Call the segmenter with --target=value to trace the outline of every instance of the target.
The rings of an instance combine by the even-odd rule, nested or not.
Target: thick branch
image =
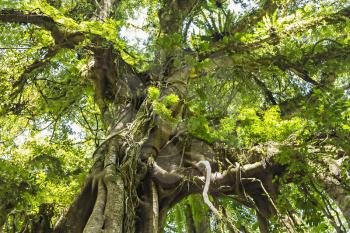
[[[320,86],[321,84],[310,77],[309,73],[307,70],[307,65],[311,65],[314,67],[322,64],[323,62],[334,59],[337,59],[341,61],[346,61],[350,59],[350,46],[328,46],[323,52],[307,55],[298,62],[294,62],[289,60],[285,57],[280,55],[269,57],[263,57],[258,60],[259,63],[265,65],[269,65],[273,64],[279,68],[284,71],[288,70],[292,72],[298,76],[305,81],[312,84],[316,86]]]
[[[7,9],[5,9],[0,11],[0,21],[11,23],[18,23],[33,24],[43,28],[51,32],[52,35],[56,42],[61,42],[65,37],[65,36],[58,24],[50,17],[45,15],[39,14],[32,12],[27,12],[19,10]]]
[[[266,0],[263,5],[259,8],[246,15],[239,21],[236,24],[233,28],[230,34],[234,34],[240,32],[246,32],[246,30],[253,27],[257,23],[262,20],[265,15],[273,13],[277,8],[278,7],[275,0]]]
[[[263,55],[260,57],[256,58],[256,56],[249,56],[249,59],[245,59],[243,67],[249,69],[250,72],[259,70],[259,66],[257,66],[257,63],[265,67],[275,66],[284,72],[289,71],[293,73],[305,81],[317,87],[322,87],[323,83],[315,80],[311,78],[308,68],[310,67],[314,68],[321,65],[325,62],[336,59],[342,62],[350,60],[350,47],[347,45],[331,44],[324,47],[324,50],[322,52],[305,54],[305,56],[296,61],[289,58],[283,55],[279,54],[273,54]],[[214,57],[210,57],[213,62],[211,69],[213,70],[218,67],[224,67],[237,66],[230,55],[222,55],[218,54],[212,54]],[[241,53],[237,54],[233,54],[232,56],[241,56]],[[260,84],[259,86],[263,88]]]
[[[195,0],[186,0],[188,1],[180,0],[163,0],[163,6],[159,11],[158,16],[159,14],[160,28],[162,33],[169,34],[180,33],[182,28],[182,24],[187,15],[190,13],[194,6],[196,2]]]
[[[318,87],[319,83],[310,77],[309,72],[304,68],[302,64],[297,63],[295,64],[286,58],[282,56],[278,56],[274,59],[271,59],[270,62],[272,63],[281,69],[281,70],[286,71],[288,70],[292,72],[299,77],[305,81]],[[260,60],[261,62],[265,62],[266,61]]]
[[[278,173],[284,168],[282,166],[277,164],[271,160],[268,161],[264,159],[261,161],[249,164],[244,165],[240,168],[236,167],[231,167],[226,170],[222,172],[213,172],[211,176],[211,184],[209,188],[209,193],[213,194],[224,193],[229,193],[233,194],[237,191],[235,189],[236,185],[235,178],[239,172],[242,178],[253,178],[262,179],[267,175],[265,174]],[[193,169],[184,170],[180,169],[174,171],[168,172],[155,163],[154,164],[152,172],[153,176],[157,183],[167,188],[176,186],[183,178],[185,182],[189,182],[188,185],[184,185],[183,189],[186,189],[186,192],[194,193],[198,193],[202,191],[202,188],[206,180],[204,176],[194,176],[193,179],[187,179],[186,174],[198,174],[197,170],[189,171]],[[255,190],[258,186],[253,182],[248,181],[247,180],[245,190],[250,191]]]
[[[235,40],[234,43],[230,43],[226,46],[214,45],[211,47],[219,47],[216,50],[200,55],[200,60],[204,60],[206,58],[216,59],[219,57],[224,57],[229,52],[242,53],[247,52],[251,52],[262,47],[267,44],[273,44],[278,43],[279,40],[283,38],[280,36],[287,37],[297,33],[301,33],[313,28],[317,27],[317,25],[332,25],[340,23],[345,21],[350,18],[350,7],[347,7],[333,14],[310,18],[290,24],[284,28],[279,30],[284,34],[277,34],[275,33],[266,35],[265,37],[259,37],[257,41],[249,43],[238,43]],[[248,24],[244,25],[242,20],[242,26],[238,28],[242,28],[249,25]]]

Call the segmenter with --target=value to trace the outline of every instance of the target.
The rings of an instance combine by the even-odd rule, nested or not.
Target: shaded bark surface
[[[335,177],[329,176],[325,176],[322,180],[325,190],[337,205],[341,211],[349,226],[350,224],[350,190],[346,188],[343,184],[341,184],[339,180],[338,181]]]

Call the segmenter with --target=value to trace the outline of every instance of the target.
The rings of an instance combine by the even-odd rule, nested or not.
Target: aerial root
[[[83,233],[92,233],[99,232],[102,230],[104,223],[104,210],[105,208],[107,191],[104,184],[102,180],[101,179],[98,183],[98,189],[97,196],[93,210],[84,228],[84,229]]]
[[[203,195],[203,199],[204,201],[208,206],[215,214],[221,218],[221,216],[219,212],[213,204],[209,199],[208,195],[208,191],[210,186],[211,172],[211,168],[210,163],[206,160],[201,160],[203,161],[199,161],[196,165],[198,166],[202,164],[205,167],[206,171],[205,184],[202,195]]]
[[[105,186],[107,190],[107,196],[106,204],[104,212],[104,226],[103,228],[105,233],[109,233],[111,232],[115,233],[119,233],[123,232],[123,216],[125,211],[124,208],[124,204],[125,192],[124,183],[121,176],[118,175],[116,170],[114,166],[106,166],[106,175],[104,180],[105,182]]]
[[[210,189],[211,172],[211,168],[210,163],[206,160],[202,160],[197,163],[196,166],[202,165],[204,166],[206,170],[205,183],[202,195],[204,201],[207,205],[219,219],[220,220],[224,222],[234,233],[238,233],[239,231],[229,220],[220,214],[220,213],[209,199],[208,195],[209,187]]]

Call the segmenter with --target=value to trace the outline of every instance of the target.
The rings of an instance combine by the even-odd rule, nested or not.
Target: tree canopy
[[[119,232],[349,232],[350,226],[350,2],[346,0],[68,0],[0,0],[0,232]]]

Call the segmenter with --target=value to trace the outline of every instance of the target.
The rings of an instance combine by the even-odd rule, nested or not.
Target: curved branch
[[[20,10],[8,9],[4,9],[0,11],[0,21],[4,22],[13,23],[18,23],[33,24],[43,28],[51,32],[52,35],[56,42],[56,43],[62,41],[65,37],[60,27],[51,17],[33,12],[28,12]]]
[[[7,23],[15,23],[32,24],[42,28],[50,32],[57,46],[61,46],[63,48],[69,48],[71,49],[84,40],[85,37],[83,32],[67,32],[64,27],[58,23],[54,21],[54,19],[49,16],[28,11],[17,10],[11,9],[4,9],[0,11],[0,21]]]

